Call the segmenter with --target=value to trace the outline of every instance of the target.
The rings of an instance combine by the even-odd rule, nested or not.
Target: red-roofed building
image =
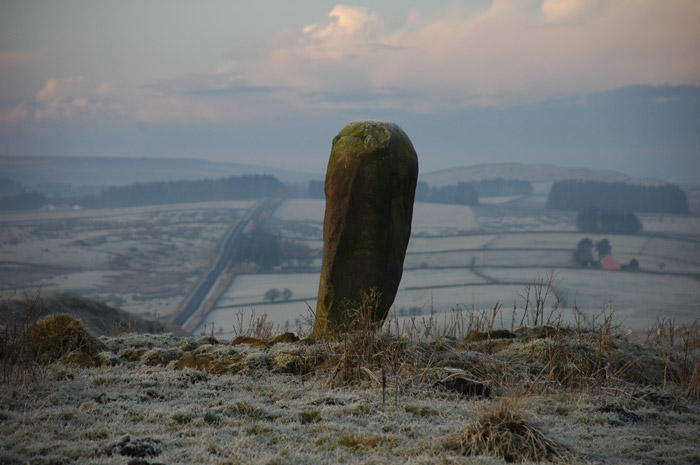
[[[613,258],[612,257],[612,256],[608,254],[608,255],[604,256],[600,261],[600,267],[604,269],[611,270],[620,270],[621,268],[621,264]]]

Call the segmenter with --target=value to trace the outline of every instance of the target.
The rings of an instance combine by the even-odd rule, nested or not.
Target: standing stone
[[[417,155],[407,135],[395,124],[387,122],[364,121],[348,123],[333,140],[325,181],[326,205],[323,232],[324,240],[323,255],[314,329],[317,336],[340,331],[346,328],[352,316],[352,310],[357,308],[364,295],[376,290],[380,300],[372,310],[372,321],[379,326],[384,321],[394,300],[401,279],[405,254],[410,236],[413,207],[418,171]]]

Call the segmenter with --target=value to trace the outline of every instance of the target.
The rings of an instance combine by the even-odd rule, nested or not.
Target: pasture
[[[561,310],[565,319],[572,314],[574,305],[592,318],[604,311],[614,311],[617,320],[630,329],[641,330],[648,328],[658,319],[673,319],[678,323],[690,324],[700,317],[700,229],[687,234],[698,218],[669,215],[649,215],[641,217],[645,227],[649,224],[652,234],[630,235],[586,234],[575,231],[575,214],[568,212],[550,212],[543,209],[509,206],[513,199],[500,199],[504,201],[472,208],[465,206],[417,203],[414,209],[412,235],[404,265],[404,273],[393,308],[397,316],[416,316],[455,311],[486,310],[500,302],[505,311],[525,307],[526,287],[552,273],[556,292],[561,299]],[[306,272],[239,275],[197,331],[211,330],[212,324],[224,334],[229,333],[239,313],[255,310],[257,315],[266,313],[270,322],[281,325],[292,324],[306,317],[315,304],[320,261],[316,260]],[[292,199],[284,202],[274,214],[270,227],[320,252],[323,242],[318,235],[322,226],[324,200]],[[640,264],[640,272],[617,272],[580,267],[574,262],[573,253],[579,240],[590,237],[594,242],[608,238],[614,258],[624,264],[635,258]],[[294,294],[290,301],[265,301],[264,294],[270,288],[289,288]],[[314,237],[308,237],[304,231],[315,230]]]

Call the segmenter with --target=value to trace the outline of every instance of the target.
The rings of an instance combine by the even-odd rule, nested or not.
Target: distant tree
[[[427,183],[419,181],[416,186],[415,195],[415,201],[422,202],[429,202],[430,198],[431,188]]]
[[[480,198],[481,197],[513,196],[518,195],[527,195],[532,194],[534,190],[533,186],[529,181],[514,179],[509,179],[497,178],[495,179],[489,179],[473,182],[472,183]]]
[[[212,201],[257,199],[267,197],[282,197],[287,195],[287,191],[284,185],[276,178],[270,175],[246,175],[244,176],[205,180],[138,183],[129,186],[109,187],[97,194],[73,200],[82,206],[94,208],[103,208]]]
[[[462,182],[455,184],[437,187],[431,187],[423,182],[419,182],[416,187],[415,200],[419,202],[442,203],[448,204],[471,205],[478,205],[478,194],[473,185],[469,183]]]
[[[233,260],[236,262],[245,262],[245,261],[257,263],[261,269],[268,270],[281,265],[282,256],[282,248],[279,238],[269,232],[263,230],[259,230],[251,234],[244,235],[241,240],[240,244],[237,248]]]
[[[264,297],[264,299],[273,302],[278,299],[279,299],[282,294],[279,289],[275,288],[272,288],[265,292]]]
[[[639,269],[639,263],[637,259],[633,258],[633,260],[632,258],[627,266],[627,269],[631,271],[638,271]]]
[[[582,210],[578,213],[576,220],[578,230],[582,232],[591,233],[596,233],[600,231],[599,220],[599,210],[594,207],[590,207]]]
[[[48,204],[48,198],[43,194],[33,191],[23,191],[18,194],[12,195],[6,195],[0,196],[0,211],[5,210],[29,210],[38,209]]]
[[[325,199],[324,186],[324,182],[317,180],[310,180],[308,187],[308,197],[314,199]]]
[[[569,210],[579,210],[589,207],[595,207],[601,209],[616,209],[624,211],[644,212],[677,213],[685,214],[689,212],[686,194],[680,187],[675,185],[651,186],[628,184],[620,182],[612,183],[594,181],[564,180],[553,183],[548,196],[546,207],[550,209]]]
[[[8,178],[0,178],[0,195],[14,195],[19,193],[25,190],[24,186],[20,183]]]
[[[607,255],[611,253],[611,249],[612,249],[608,239],[606,238],[595,243],[595,247],[597,251],[599,259],[601,259]]]
[[[623,225],[623,229],[621,232],[629,234],[639,234],[642,230],[642,226],[641,222],[637,216],[631,211],[627,211],[624,218]]]
[[[289,288],[285,288],[282,292],[282,297],[283,297],[285,301],[287,301],[291,299],[293,295],[293,293]]]
[[[577,263],[584,266],[588,266],[592,263],[594,259],[593,254],[593,241],[587,237],[581,240],[580,240],[574,253],[574,258]]]
[[[293,239],[286,239],[281,241],[280,245],[281,247],[281,265],[288,267],[309,267],[313,261],[315,256],[313,249]]]
[[[624,212],[617,209],[605,209],[600,212],[600,230],[605,233],[622,234],[638,234],[641,230],[641,223],[636,215],[630,211]]]
[[[630,211],[626,212],[618,209],[606,209],[600,210],[595,207],[589,207],[580,211],[577,216],[576,220],[579,231],[589,233],[597,233],[599,232],[613,234],[638,234],[642,229],[641,223],[637,215]]]

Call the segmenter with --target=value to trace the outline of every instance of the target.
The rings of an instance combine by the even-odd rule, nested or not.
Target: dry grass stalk
[[[267,314],[257,315],[255,309],[253,308],[247,321],[245,317],[246,312],[242,309],[236,310],[236,322],[233,326],[233,333],[234,339],[240,336],[251,337],[263,340],[269,339],[279,332],[275,330],[275,324],[267,319]],[[214,332],[213,325],[210,333]]]
[[[31,339],[26,336],[28,332],[45,313],[45,302],[38,290],[35,295],[24,294],[24,304],[18,307],[12,304],[12,297],[0,303],[0,358],[2,362],[2,383],[18,382],[23,385],[39,378],[41,373],[41,368],[34,359],[31,344]]]
[[[673,319],[659,319],[649,334],[653,343],[664,362],[664,389],[666,389],[666,383],[670,381],[678,385],[683,395],[700,400],[700,329],[697,319],[691,326],[677,326]]]

